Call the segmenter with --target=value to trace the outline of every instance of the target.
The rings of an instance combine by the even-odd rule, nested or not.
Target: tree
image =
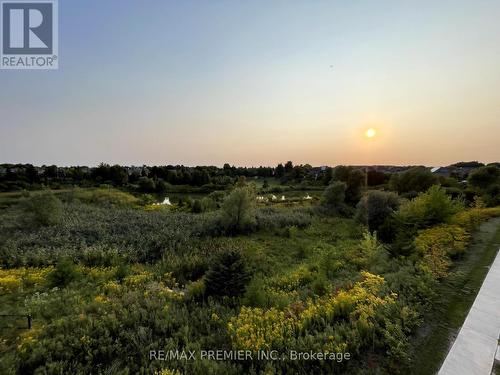
[[[491,165],[493,166],[487,166],[479,168],[474,171],[469,175],[468,179],[468,183],[471,187],[479,189],[487,189],[491,185],[498,183],[500,180],[500,170],[498,167]]]
[[[284,170],[286,176],[290,175],[293,171],[293,165],[292,161],[288,161],[285,163]]]
[[[47,178],[57,178],[58,171],[58,167],[56,165],[46,166],[44,173],[44,176]]]
[[[245,176],[239,176],[235,184],[235,186],[240,187],[245,187],[247,185],[246,178]]]
[[[283,164],[279,163],[281,164],[278,164],[275,171],[276,177],[280,178],[284,176],[285,170]]]
[[[368,186],[375,186],[384,184],[386,181],[386,174],[380,171],[379,171],[371,169],[367,171],[367,182]]]
[[[38,172],[37,171],[33,165],[29,164],[27,166],[26,164],[25,172],[26,178],[28,181],[28,182],[32,184],[38,182],[39,180]]]
[[[115,165],[109,168],[109,178],[113,183],[114,184],[119,186],[124,185],[128,182],[128,174],[126,170],[122,167],[118,165]]]
[[[225,199],[221,208],[221,218],[222,224],[226,231],[237,233],[241,233],[247,231],[253,227],[256,223],[255,212],[255,200],[256,202],[255,192],[250,187],[238,187]]]
[[[238,251],[234,250],[230,250],[219,254],[214,261],[212,265],[207,272],[205,279],[206,294],[209,296],[224,296],[237,297],[244,294],[246,286],[250,279],[250,275],[245,264],[244,259]]]
[[[357,205],[356,216],[356,220],[367,225],[370,231],[377,231],[382,224],[398,209],[400,203],[397,195],[391,192],[375,191],[369,191],[359,202]]]
[[[461,162],[455,163],[451,165],[452,167],[463,168],[478,168],[484,166],[484,164],[477,161],[471,161],[467,162]]]
[[[348,175],[346,193],[346,202],[354,206],[360,199],[362,195],[363,189],[365,186],[366,181],[366,177],[365,172],[359,169],[352,169]]]
[[[489,165],[477,169],[470,174],[468,178],[468,183],[475,193],[481,196],[487,205],[492,206],[500,204],[500,168],[494,165]]]
[[[163,180],[162,181],[161,179],[157,181],[156,184],[155,188],[158,193],[162,194],[167,192],[171,186]]]
[[[352,168],[345,166],[340,165],[334,168],[334,179],[339,181],[346,182],[347,184],[349,174]]]
[[[411,193],[414,197],[417,193],[425,191],[433,185],[437,184],[438,180],[436,176],[428,169],[424,167],[415,167],[401,173],[396,173],[391,176],[389,183],[389,188],[394,191],[396,191],[400,194]]]
[[[321,176],[321,180],[324,185],[328,185],[331,181],[333,178],[333,170],[331,167],[327,167],[322,177]]]
[[[146,177],[140,177],[138,182],[139,188],[140,191],[148,193],[152,193],[155,192],[156,186],[155,182],[153,179]]]
[[[330,209],[335,210],[339,209],[344,204],[345,200],[345,193],[347,185],[343,182],[335,181],[326,188],[323,194],[322,201],[323,205]]]
[[[351,205],[355,205],[361,197],[364,188],[366,184],[366,176],[364,171],[360,169],[355,169],[351,167],[345,166],[336,166],[333,173],[334,177],[334,180],[344,182],[346,185],[345,197],[345,201]]]

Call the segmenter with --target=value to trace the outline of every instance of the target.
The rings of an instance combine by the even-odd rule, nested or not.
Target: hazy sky
[[[59,0],[59,71],[0,71],[0,162],[28,162],[36,164],[95,165],[99,163],[221,165],[225,162],[238,165],[271,165],[288,160],[316,165],[357,164],[414,164],[443,165],[462,160],[500,161],[500,0],[400,1],[268,1],[189,1]],[[375,127],[378,135],[372,139],[363,138],[364,129]]]

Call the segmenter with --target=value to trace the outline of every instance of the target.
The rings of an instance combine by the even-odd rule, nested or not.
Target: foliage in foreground
[[[409,345],[412,334],[435,296],[436,284],[447,275],[454,260],[462,257],[479,222],[500,214],[500,208],[485,208],[480,205],[467,209],[436,186],[398,208],[393,195],[370,193],[358,204],[360,211],[365,204],[379,214],[372,217],[373,234],[351,219],[314,215],[315,211],[298,208],[254,208],[255,200],[250,200],[252,192],[243,186],[235,189],[227,210],[206,214],[144,210],[72,202],[62,203],[62,221],[46,226],[27,225],[21,218],[24,211],[16,208],[1,211],[0,234],[3,265],[20,267],[0,270],[0,308],[32,313],[34,320],[34,329],[19,334],[10,330],[1,343],[4,355],[0,370],[23,373],[87,373],[96,372],[152,373],[167,365],[166,373],[193,374],[284,373],[402,373],[410,365]],[[197,350],[220,349],[323,351],[350,352],[352,360],[340,363],[305,361],[254,362],[250,361],[150,361],[149,350]],[[219,215],[230,216],[229,236],[207,236],[206,227]],[[387,223],[394,224],[395,238],[385,246],[378,241],[377,235]],[[405,252],[399,251],[402,238],[407,246]],[[386,209],[380,202],[390,202],[391,210]]]

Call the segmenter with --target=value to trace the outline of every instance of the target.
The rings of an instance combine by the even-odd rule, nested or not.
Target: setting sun
[[[375,137],[376,133],[376,130],[372,128],[370,128],[365,131],[365,135],[367,138],[371,138]]]

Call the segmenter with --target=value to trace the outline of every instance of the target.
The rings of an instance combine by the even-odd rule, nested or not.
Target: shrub
[[[461,211],[456,214],[451,218],[450,223],[454,224],[464,228],[470,232],[476,228],[481,222],[490,218],[500,216],[500,207],[495,207],[493,208],[474,208],[467,210]]]
[[[369,191],[360,201],[357,206],[356,215],[356,220],[367,225],[370,231],[376,231],[393,213],[399,206],[399,200],[396,194],[388,192],[376,191]]]
[[[228,330],[232,338],[233,343],[236,348],[253,351],[266,350],[283,346],[288,335],[292,336],[293,326],[293,321],[286,318],[284,312],[278,310],[273,308],[267,311],[260,308],[253,308],[243,307],[238,316],[232,318],[228,325]]]
[[[205,198],[195,200],[191,208],[193,213],[201,213],[213,210],[217,208],[217,206],[216,202],[212,199],[208,197],[203,197]]]
[[[206,197],[208,198],[215,202],[217,208],[219,206],[223,203],[225,196],[226,198],[226,192],[224,191],[213,191]]]
[[[131,270],[129,265],[123,262],[121,262],[117,267],[114,275],[117,280],[121,281],[131,274]]]
[[[14,275],[2,275],[4,276],[0,276],[0,295],[2,294],[6,294],[15,292],[22,288],[22,280]]]
[[[420,193],[417,197],[403,205],[396,214],[396,217],[402,222],[406,224],[414,225],[419,228],[423,228],[446,222],[463,207],[461,202],[454,200],[446,194],[445,190],[434,184],[426,193]]]
[[[238,251],[234,250],[230,250],[219,254],[218,255],[209,269],[205,278],[206,291],[207,295],[216,296],[228,296],[233,297],[240,296],[245,292],[245,288],[250,278],[244,259]]]
[[[459,211],[463,208],[463,204],[447,195],[444,189],[436,185],[426,192],[420,194],[412,200],[405,203],[390,217],[379,227],[379,238],[386,243],[391,243],[389,250],[394,256],[401,255],[407,256],[414,252],[415,248],[414,239],[418,233],[418,230],[430,227],[437,224],[445,223],[451,220],[453,214]]]
[[[205,283],[203,278],[199,279],[199,280],[191,282],[186,286],[186,299],[195,301],[199,301],[203,299],[205,294]]]
[[[199,213],[203,212],[202,205],[201,206],[201,201],[197,199],[197,200],[194,201],[192,208],[191,208],[193,213]]]
[[[267,296],[264,289],[265,285],[262,279],[262,275],[257,275],[259,276],[254,277],[251,281],[246,289],[244,304],[248,306],[257,307],[263,307],[267,306],[268,302]]]
[[[45,192],[47,193],[36,194],[31,197],[28,202],[28,207],[29,211],[33,214],[34,220],[39,224],[45,226],[49,226],[57,224],[61,222],[62,218],[62,204],[60,200],[53,194],[49,192]]]
[[[119,257],[118,250],[115,248],[104,248],[100,246],[93,246],[84,249],[80,259],[83,264],[90,267],[94,266],[98,266],[107,267],[117,264]]]
[[[75,198],[85,203],[97,205],[107,207],[113,206],[120,207],[128,207],[133,206],[139,203],[139,200],[131,194],[115,189],[111,188],[98,188],[100,189],[86,190],[82,190],[78,189],[73,193]]]
[[[434,277],[439,278],[443,277],[447,275],[447,271],[451,263],[450,257],[454,257],[464,252],[469,241],[470,237],[465,228],[454,225],[444,224],[421,231],[415,239],[415,246],[417,250],[423,258],[422,264]]]
[[[55,287],[63,287],[67,285],[73,281],[77,279],[78,275],[76,268],[73,262],[68,259],[63,258],[58,262],[56,266],[52,272],[48,274],[47,278],[50,286]]]

